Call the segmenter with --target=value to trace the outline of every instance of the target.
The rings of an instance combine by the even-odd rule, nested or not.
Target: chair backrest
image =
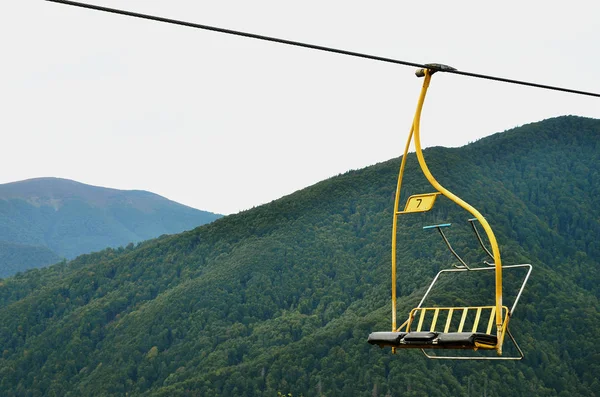
[[[424,331],[449,333],[452,332],[483,332],[491,335],[494,329],[496,310],[496,306],[472,306],[470,307],[419,307],[411,310],[409,319],[406,328],[407,332],[413,331],[420,332]],[[508,321],[508,307],[502,306],[504,321]],[[486,328],[480,327],[480,323],[487,324]],[[416,321],[416,329],[411,329]]]

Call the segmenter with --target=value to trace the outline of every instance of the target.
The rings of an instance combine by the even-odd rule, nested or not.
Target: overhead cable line
[[[363,58],[372,60],[421,68],[426,68],[442,72],[496,81],[570,93],[596,97],[600,97],[600,93],[595,93],[554,86],[487,75],[462,71],[451,68],[436,68],[436,64],[423,64],[378,56],[311,44],[255,34],[178,20],[128,11],[72,1],[66,0],[46,0],[46,1],[84,8],[111,13],[183,26],[233,35],[300,47]]]

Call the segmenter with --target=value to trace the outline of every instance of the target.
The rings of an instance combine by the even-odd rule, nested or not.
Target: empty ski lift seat
[[[399,329],[405,328],[404,332],[374,332],[369,335],[368,343],[382,347],[440,349],[468,349],[473,350],[484,349],[488,350],[495,349],[498,343],[498,337],[492,333],[494,329],[496,306],[477,306],[475,307],[438,307],[416,308],[411,311],[409,318]],[[503,306],[504,323],[508,322],[508,308]],[[487,319],[487,326],[484,333],[479,331],[480,323],[485,323]],[[415,317],[419,317],[415,331],[411,331],[411,327],[415,322]]]

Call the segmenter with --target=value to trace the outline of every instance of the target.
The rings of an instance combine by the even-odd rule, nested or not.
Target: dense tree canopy
[[[522,362],[497,363],[428,361],[417,351],[402,351],[395,355],[366,343],[369,332],[390,329],[390,252],[391,216],[399,159],[340,175],[260,207],[224,218],[189,232],[88,255],[41,270],[33,270],[2,281],[0,288],[0,394],[8,396],[70,396],[125,395],[170,396],[275,395],[414,396],[555,396],[592,395],[600,390],[600,356],[595,341],[595,328],[600,325],[599,296],[600,168],[600,121],[575,117],[562,117],[520,127],[457,149],[433,148],[424,152],[431,169],[440,182],[478,208],[494,228],[506,263],[533,263],[535,271],[510,325],[526,356]],[[402,217],[399,233],[399,314],[408,314],[436,272],[454,262],[438,235],[422,230],[422,226],[442,221],[454,224],[447,233],[457,251],[472,263],[484,257],[466,221],[468,214],[441,198],[431,213]],[[487,300],[493,296],[491,280],[470,279],[441,290],[436,298]],[[411,154],[406,178],[407,194],[432,191],[418,170]]]

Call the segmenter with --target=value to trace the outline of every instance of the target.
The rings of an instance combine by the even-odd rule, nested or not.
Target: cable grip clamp
[[[438,71],[444,72],[451,71],[456,71],[457,69],[447,65],[436,63],[427,63],[429,64],[425,64],[426,68],[422,68],[417,70],[415,73],[417,77],[424,77],[425,75],[425,71],[426,69],[430,71],[430,75]]]

